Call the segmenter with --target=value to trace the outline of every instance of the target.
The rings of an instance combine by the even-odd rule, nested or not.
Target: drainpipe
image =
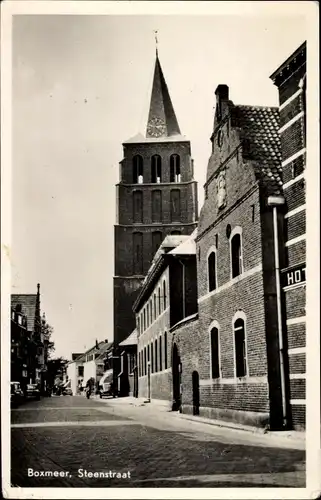
[[[283,335],[282,320],[281,297],[280,272],[279,261],[279,250],[278,227],[278,206],[283,206],[285,202],[284,196],[270,196],[268,199],[268,205],[273,208],[273,222],[274,242],[275,264],[276,291],[277,303],[278,336],[279,344],[280,375],[281,381],[281,386],[283,421],[284,428],[287,426],[287,406],[286,401],[285,378],[284,355]]]

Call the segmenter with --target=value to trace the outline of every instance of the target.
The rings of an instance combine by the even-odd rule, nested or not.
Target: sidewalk
[[[204,424],[214,429],[223,430],[245,435],[250,439],[255,436],[259,437],[263,440],[276,446],[281,445],[292,446],[297,449],[305,449],[305,433],[297,431],[267,431],[262,428],[248,426],[232,422],[217,420],[171,411],[171,402],[162,400],[152,400],[149,402],[142,398],[129,397],[101,399],[94,395],[95,400],[106,403],[114,409],[125,410],[135,409],[135,414],[139,416],[143,414],[153,416],[159,418],[173,419],[177,422],[180,421],[190,422],[191,425],[196,424]]]

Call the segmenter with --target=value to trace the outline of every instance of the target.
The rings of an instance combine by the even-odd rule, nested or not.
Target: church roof
[[[158,56],[156,54],[156,59],[153,80],[149,111],[145,136],[141,132],[123,143],[125,144],[136,143],[174,142],[180,142],[189,141],[186,137],[182,135],[178,123],[160,63]]]
[[[254,160],[259,166],[256,173],[260,176],[263,181],[274,185],[277,190],[282,186],[281,148],[279,130],[279,115],[278,108],[274,107],[262,107],[258,106],[236,105],[232,111],[234,120],[236,120],[236,126],[240,128],[242,139],[246,141],[246,149],[245,153],[248,158]]]

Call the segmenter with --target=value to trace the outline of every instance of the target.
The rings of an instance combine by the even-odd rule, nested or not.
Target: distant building
[[[295,427],[305,427],[306,378],[306,188],[305,184],[306,154],[306,45],[305,42],[272,74],[271,78],[279,90],[279,102],[280,126],[279,131],[281,142],[283,185],[283,192],[286,203],[284,226],[285,238],[285,259],[281,273],[284,305],[284,329],[286,333],[285,344],[288,354],[288,358],[290,385],[289,391],[291,418]]]
[[[66,381],[64,382],[70,381],[70,386],[72,391],[74,395],[78,393],[78,388],[81,386],[84,379],[84,370],[83,361],[76,361],[83,356],[83,353],[72,353],[71,360],[67,363],[66,368]]]
[[[37,294],[11,294],[11,316],[12,364],[12,376],[18,376],[18,372],[21,371],[21,380],[24,385],[27,383],[39,383],[44,390],[46,382],[47,360],[47,339],[45,339],[42,330],[42,322],[40,308],[40,286],[38,283],[37,288]]]
[[[108,355],[112,355],[113,344],[106,340],[104,341],[98,342],[84,353],[78,356],[74,355],[72,360],[67,364],[67,370],[68,380],[71,380],[71,387],[74,394],[76,394],[81,380],[83,381],[83,387],[91,377],[98,384],[105,371],[110,368],[108,359]]]
[[[132,308],[156,251],[167,234],[175,234],[189,235],[196,228],[198,216],[197,187],[194,177],[193,164],[190,141],[181,133],[159,60],[157,55],[155,65],[153,83],[147,126],[145,135],[139,134],[123,143],[124,158],[120,163],[120,181],[117,185],[117,219],[115,227],[115,265],[114,288],[114,340],[116,349],[114,358],[116,379],[121,370],[119,344],[127,338],[135,328],[135,318]]]

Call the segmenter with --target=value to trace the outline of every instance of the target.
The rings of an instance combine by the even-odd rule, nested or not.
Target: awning
[[[113,371],[112,369],[105,371],[102,377],[99,382],[100,386],[101,385],[104,383],[112,382],[113,378]]]

